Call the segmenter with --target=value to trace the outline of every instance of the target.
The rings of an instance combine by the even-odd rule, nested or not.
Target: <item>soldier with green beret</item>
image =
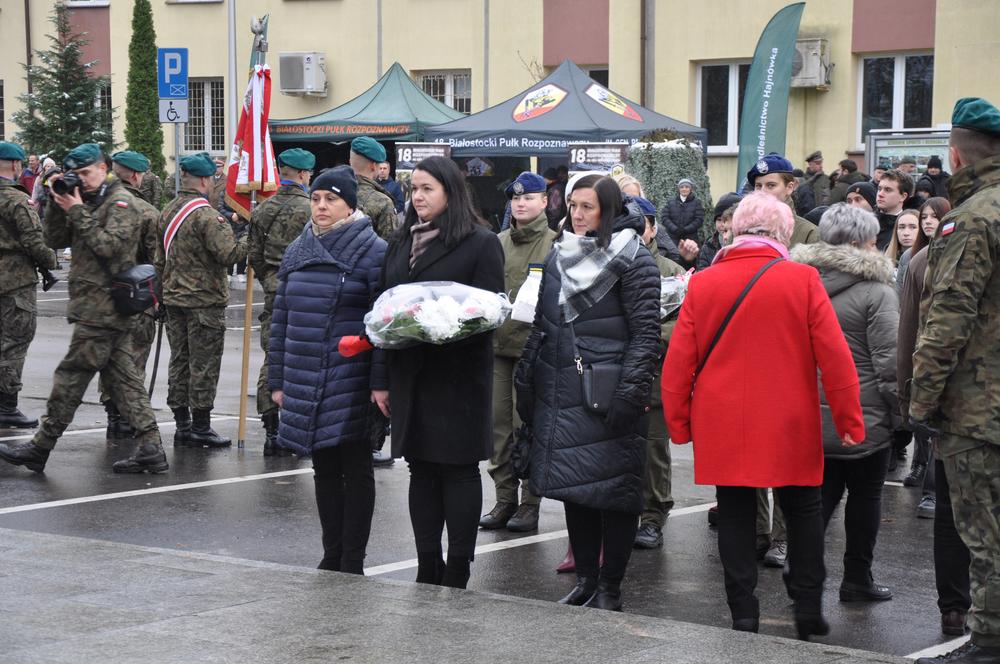
[[[102,372],[115,403],[119,405],[134,429],[137,447],[132,456],[112,465],[116,473],[162,472],[169,469],[157,425],[145,387],[134,363],[130,341],[133,318],[118,312],[109,293],[113,276],[136,265],[142,220],[135,199],[115,176],[109,174],[107,162],[97,144],[83,144],[73,149],[64,160],[63,169],[67,174],[71,171],[80,179],[80,185],[60,194],[53,188],[44,226],[45,243],[52,248],[71,247],[68,318],[74,326],[68,352],[55,371],[53,386],[39,430],[29,442],[13,445],[0,445],[0,459],[41,473],[58,439],[70,424],[88,386],[96,373]],[[49,181],[57,181],[67,175],[54,175]]]
[[[371,219],[376,233],[384,239],[388,240],[395,230],[397,218],[392,197],[384,188],[375,181],[379,163],[385,161],[386,153],[383,146],[369,136],[360,136],[351,142],[349,161],[351,167],[355,172],[358,182],[357,199],[358,207]]]
[[[266,433],[264,449],[264,456],[289,455],[290,451],[278,446],[277,441],[279,409],[272,399],[267,380],[269,334],[274,302],[278,287],[277,273],[287,246],[301,234],[311,215],[308,187],[315,164],[315,156],[307,150],[296,148],[282,151],[278,156],[280,186],[276,193],[259,204],[252,214],[249,236],[249,262],[264,291],[264,306],[259,318],[261,325],[260,341],[264,356],[257,386],[257,410],[261,417]]]
[[[1000,110],[982,98],[962,98],[954,106],[949,147],[950,162],[956,169],[947,186],[954,207],[942,220],[930,246],[920,317],[923,325],[914,354],[909,413],[913,430],[936,440],[938,455],[951,504],[939,499],[935,509],[952,511],[956,528],[971,555],[970,577],[971,603],[968,621],[972,640],[943,658],[916,660],[920,662],[948,661],[963,664],[1000,661],[1000,511],[997,500],[1000,491],[1000,319]]]
[[[19,145],[0,141],[0,428],[30,428],[38,425],[37,419],[26,417],[18,408],[18,395],[22,387],[21,377],[28,348],[35,334],[37,310],[36,300],[37,266],[53,269],[58,265],[54,251],[45,245],[41,223],[29,200],[28,194],[17,182],[25,157],[25,152]]]
[[[226,447],[232,440],[221,436],[211,428],[211,416],[218,384],[226,329],[225,311],[229,301],[227,268],[247,257],[246,236],[237,240],[230,226],[206,198],[212,194],[216,164],[206,152],[181,158],[181,189],[160,215],[157,228],[156,267],[162,281],[163,301],[167,311],[166,329],[171,352],[168,374],[167,404],[172,409],[177,426],[174,438],[175,446],[193,446]]]

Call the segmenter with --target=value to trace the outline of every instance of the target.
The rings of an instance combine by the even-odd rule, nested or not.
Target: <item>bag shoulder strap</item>
[[[721,323],[695,372],[695,378],[699,375],[707,362],[723,333],[738,309],[754,285],[766,271],[779,262],[786,260],[780,256],[773,259],[761,267],[743,289]]]

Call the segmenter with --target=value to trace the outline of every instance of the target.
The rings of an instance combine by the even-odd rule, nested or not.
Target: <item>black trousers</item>
[[[564,506],[568,533],[571,547],[575,558],[576,572],[579,577],[598,578],[619,584],[624,577],[630,557],[638,526],[638,515],[610,510],[600,510],[565,501]],[[599,568],[599,560],[602,543],[604,548],[604,566]]]
[[[435,554],[441,556],[443,528],[447,525],[449,559],[461,557],[467,560],[473,559],[482,505],[482,487],[478,464],[459,465],[443,464],[412,459],[408,459],[410,471],[409,506],[410,516],[418,554]]]
[[[363,563],[370,534],[375,498],[375,486],[371,453],[367,441],[362,439],[314,451],[313,456],[315,489],[317,505],[321,523],[324,557],[318,568],[358,574],[363,574]]]
[[[847,498],[844,510],[844,522],[846,539],[843,582],[869,585],[873,580],[871,569],[881,518],[881,501],[882,491],[888,468],[892,447],[887,447],[866,457],[855,459],[825,459],[824,480],[822,487],[823,518],[824,528],[828,525],[833,513],[847,490]]]
[[[785,486],[773,489],[786,519],[788,555],[788,588],[795,600],[796,616],[820,616],[825,570],[823,559],[824,543],[821,491],[820,487]],[[759,617],[759,605],[755,593],[757,582],[756,534],[755,527],[757,504],[755,487],[718,486],[718,545],[724,572],[727,599],[733,619]]]
[[[934,463],[937,479],[935,488],[936,494],[934,533],[934,564],[939,608],[942,613],[952,610],[968,611],[971,605],[969,572],[971,560],[969,551],[956,530],[949,489],[949,484],[942,461],[935,459]]]

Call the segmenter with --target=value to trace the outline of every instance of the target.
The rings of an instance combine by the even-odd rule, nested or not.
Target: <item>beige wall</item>
[[[1000,62],[1000,3],[993,0],[937,0],[937,17],[935,35],[935,91],[933,103],[933,119],[935,123],[950,123],[954,102],[965,96],[983,96],[995,104],[1000,104],[1000,78],[997,74],[996,64]]]

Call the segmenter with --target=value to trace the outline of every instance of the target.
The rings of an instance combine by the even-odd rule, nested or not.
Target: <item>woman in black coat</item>
[[[531,423],[530,474],[533,489],[538,495],[563,501],[578,582],[561,603],[621,611],[620,585],[627,567],[642,507],[650,390],[659,351],[659,270],[640,237],[645,224],[640,209],[624,208],[621,192],[612,179],[595,175],[583,178],[575,185],[570,200],[570,220],[546,261],[533,328],[516,372],[517,405],[523,421]],[[607,389],[584,390],[584,380],[602,374]],[[603,538],[605,564],[598,568]]]
[[[702,203],[694,194],[694,185],[690,179],[684,178],[678,182],[678,194],[667,202],[660,211],[660,224],[675,244],[680,245],[681,241],[685,239],[698,240],[700,230],[704,222],[705,213]]]
[[[417,582],[465,588],[469,578],[482,504],[482,489],[478,464],[492,455],[492,389],[493,355],[492,333],[484,333],[445,345],[422,344],[407,349],[386,351],[384,365],[376,360],[372,379],[373,399],[391,420],[392,457],[405,457],[410,467],[409,507],[418,556]],[[402,227],[389,242],[379,292],[400,284],[427,281],[453,281],[493,292],[504,291],[504,257],[498,237],[477,221],[460,170],[449,158],[432,157],[419,162],[413,172],[411,202]],[[441,533],[447,523],[449,545],[447,563],[442,560]]]

